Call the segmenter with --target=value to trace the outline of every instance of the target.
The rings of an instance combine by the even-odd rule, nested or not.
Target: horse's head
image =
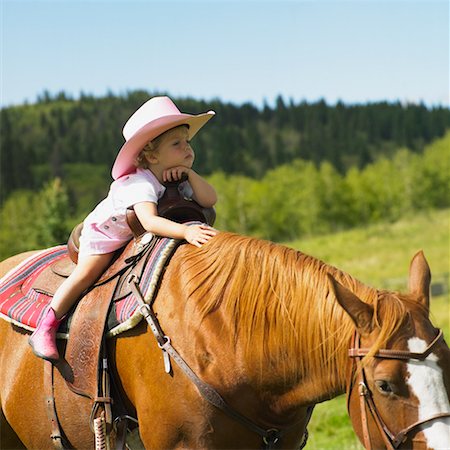
[[[349,412],[354,429],[366,448],[389,448],[435,449],[450,448],[450,351],[441,334],[432,324],[429,318],[429,290],[431,277],[430,270],[423,253],[419,251],[411,262],[409,278],[409,293],[404,295],[380,291],[376,302],[372,305],[363,302],[351,292],[330,277],[337,300],[351,318],[356,327],[355,339],[349,351],[352,369],[349,375],[347,390]]]

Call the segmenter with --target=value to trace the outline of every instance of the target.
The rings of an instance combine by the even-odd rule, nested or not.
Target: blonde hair
[[[135,166],[140,168],[149,169],[148,158],[149,157],[156,154],[159,146],[164,137],[170,132],[182,127],[190,127],[187,125],[183,124],[170,129],[164,132],[156,137],[152,140],[147,143],[138,155],[135,160]]]

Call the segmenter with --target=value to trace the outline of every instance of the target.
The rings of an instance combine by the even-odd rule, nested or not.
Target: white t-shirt
[[[80,254],[94,254],[109,253],[118,249],[132,239],[133,234],[127,223],[126,216],[126,209],[140,202],[151,202],[157,204],[164,193],[166,188],[161,184],[153,173],[147,169],[137,168],[135,173],[124,176],[116,180],[112,183],[107,197],[97,205],[95,209],[88,215],[84,221],[82,234],[80,238]],[[191,198],[193,194],[191,186],[187,181],[180,184],[180,193],[187,198]]]

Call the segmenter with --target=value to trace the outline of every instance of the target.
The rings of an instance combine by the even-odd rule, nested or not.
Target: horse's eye
[[[375,383],[379,391],[384,394],[389,394],[393,392],[392,386],[391,385],[388,381],[384,380],[376,380]]]

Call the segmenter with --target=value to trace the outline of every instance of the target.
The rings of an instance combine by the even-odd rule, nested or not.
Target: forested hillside
[[[421,152],[426,144],[443,135],[450,124],[450,110],[445,108],[428,109],[423,105],[407,105],[383,103],[364,105],[347,105],[340,103],[332,107],[323,101],[315,103],[298,103],[288,102],[279,97],[274,108],[266,106],[260,109],[250,104],[236,105],[213,101],[208,103],[191,99],[174,99],[182,111],[197,113],[212,109],[218,114],[194,140],[197,156],[196,167],[202,174],[210,174],[220,170],[228,174],[239,174],[259,178],[268,170],[297,159],[319,163],[328,160],[341,174],[353,167],[361,168],[383,156],[390,157],[400,147],[406,147],[414,152]],[[95,171],[102,165],[107,173],[123,141],[121,130],[128,117],[153,94],[139,90],[120,97],[111,95],[103,98],[84,96],[77,100],[72,100],[62,93],[53,98],[44,93],[36,104],[1,109],[1,176],[0,193],[2,202],[13,190],[27,188],[36,189],[42,187],[44,182],[56,177],[66,178],[70,169],[68,164],[83,164],[83,169]],[[95,165],[90,170],[86,164]]]
[[[344,174],[339,173],[327,160],[317,165],[309,161],[297,160],[268,171],[261,179],[216,173],[209,178],[220,194],[220,201],[217,206],[218,224],[220,228],[257,236],[277,241],[292,240],[302,236],[334,232],[354,227],[382,222],[392,222],[417,212],[450,207],[450,133],[426,146],[423,153],[414,153],[405,148],[399,149],[390,158],[382,157],[360,169],[352,167]]]
[[[217,102],[206,103],[190,99],[174,99],[181,110],[193,113],[214,109],[218,114],[193,141],[197,155],[195,168],[209,179],[219,193],[217,228],[279,241],[284,241],[379,222],[394,221],[420,211],[450,208],[450,110],[445,108],[427,109],[424,105],[377,104],[328,106],[325,102],[288,104],[279,97],[276,107],[259,109],[249,104],[239,106]],[[110,167],[123,141],[121,130],[126,120],[151,94],[134,91],[123,97],[92,98],[84,96],[75,102],[62,94],[55,98],[45,95],[35,104],[1,109],[0,259],[18,252],[65,242],[72,227],[83,219],[106,194],[111,181]]]

